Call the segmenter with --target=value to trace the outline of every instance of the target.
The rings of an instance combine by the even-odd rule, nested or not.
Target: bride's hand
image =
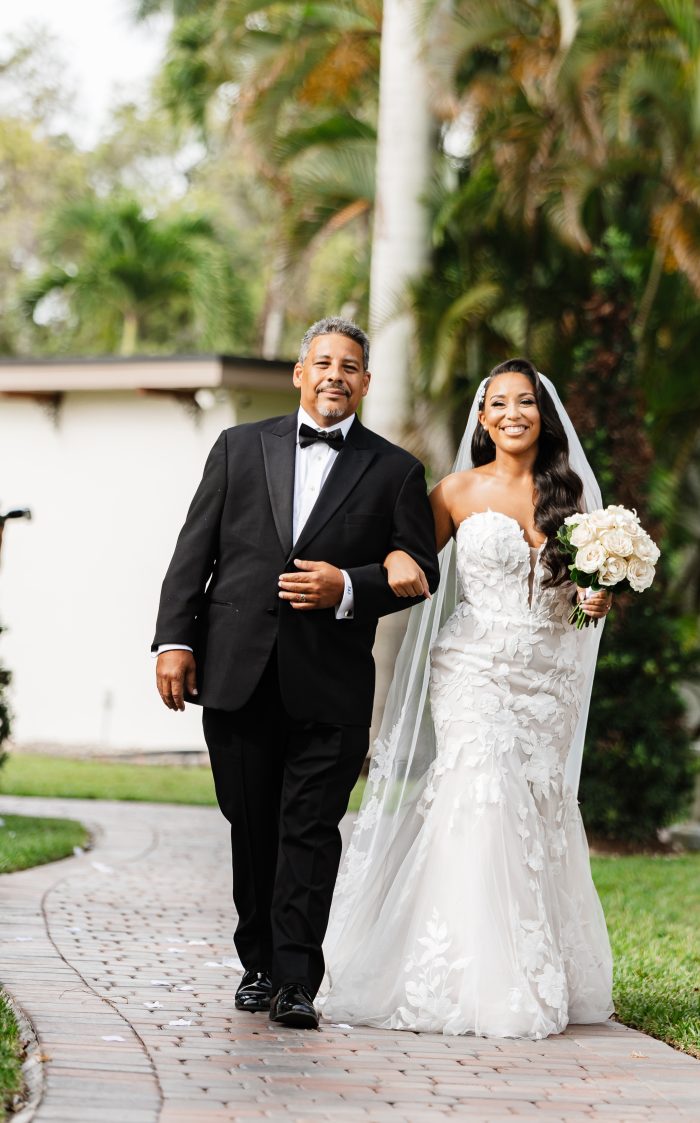
[[[605,618],[612,606],[612,594],[603,590],[597,591],[593,591],[589,588],[577,587],[577,600],[583,611],[585,613],[593,619]]]
[[[396,550],[388,554],[383,563],[387,571],[387,577],[389,585],[396,596],[405,597],[425,596],[430,600],[430,591],[426,577],[422,569],[411,556],[401,550]]]

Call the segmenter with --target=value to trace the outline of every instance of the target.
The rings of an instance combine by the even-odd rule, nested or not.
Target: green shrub
[[[592,292],[582,309],[585,332],[575,350],[566,406],[594,467],[606,503],[618,503],[637,510],[643,526],[661,546],[662,555],[653,587],[640,596],[627,595],[617,600],[603,633],[589,720],[581,783],[582,812],[589,832],[600,837],[641,842],[652,840],[658,829],[683,816],[692,793],[695,764],[679,686],[698,677],[698,647],[685,636],[678,604],[671,601],[668,576],[675,566],[668,535],[669,512],[659,509],[652,484],[657,460],[667,465],[675,459],[675,450],[652,448],[652,416],[639,372],[644,346],[638,331],[638,310],[645,297],[649,269],[648,250],[636,247],[628,233],[610,225],[593,255]]]
[[[684,721],[685,708],[677,685],[698,676],[698,652],[684,649],[680,621],[673,616],[661,590],[653,588],[637,598],[631,596],[616,604],[603,634],[589,717],[580,791],[581,808],[588,832],[595,836],[644,842],[654,838],[657,829],[681,818],[692,796],[696,763],[689,732]]]

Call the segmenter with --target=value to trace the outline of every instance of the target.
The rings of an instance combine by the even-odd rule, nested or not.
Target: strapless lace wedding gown
[[[415,840],[383,891],[374,922],[352,946],[338,944],[338,960],[328,959],[331,988],[323,1003],[324,1015],[331,1020],[396,1029],[538,1038],[564,1030],[568,1022],[602,1022],[611,1014],[611,953],[602,910],[591,877],[587,844],[577,803],[563,783],[564,766],[581,705],[581,675],[577,657],[578,632],[569,624],[571,586],[546,588],[538,551],[532,551],[516,521],[490,510],[465,519],[456,533],[457,567],[462,598],[432,645],[430,695],[438,749],[417,809],[423,818]]]

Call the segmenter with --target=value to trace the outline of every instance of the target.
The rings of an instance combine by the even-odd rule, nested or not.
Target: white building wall
[[[199,708],[188,706],[184,715],[166,711],[154,689],[154,663],[149,654],[161,582],[176,538],[208,452],[221,429],[237,422],[291,411],[296,401],[291,395],[240,395],[240,411],[233,396],[217,391],[217,402],[196,421],[170,396],[114,392],[65,394],[57,425],[33,399],[0,398],[0,507],[30,506],[34,521],[6,524],[0,568],[0,620],[8,629],[0,639],[0,659],[13,673],[14,738],[17,744],[35,742],[138,749],[202,747]]]

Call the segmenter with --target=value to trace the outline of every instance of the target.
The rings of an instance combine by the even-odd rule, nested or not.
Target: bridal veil
[[[437,752],[429,701],[430,647],[458,601],[455,544],[452,538],[440,555],[440,585],[432,599],[412,608],[374,748],[364,797],[338,879],[324,950],[332,983],[333,970],[369,932],[397,872],[424,823],[419,808],[429,769]],[[581,673],[584,681],[580,716],[566,761],[565,784],[573,793],[577,793],[592,684],[602,628],[587,627],[580,632]],[[577,435],[552,382],[540,374],[541,382],[549,393],[568,438],[570,465],[583,481],[583,509],[589,512],[602,506],[601,492]],[[472,468],[471,447],[486,379],[475,394],[453,472]]]

